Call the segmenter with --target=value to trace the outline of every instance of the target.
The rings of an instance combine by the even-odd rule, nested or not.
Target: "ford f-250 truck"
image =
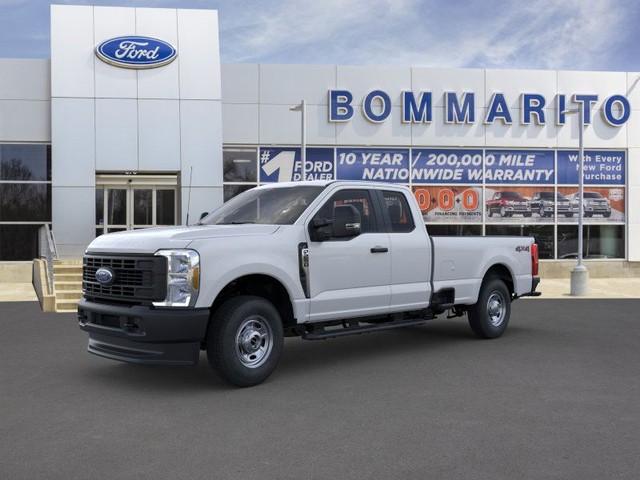
[[[253,386],[267,379],[279,361],[285,336],[298,336],[312,340],[419,325],[448,311],[450,316],[467,315],[472,331],[480,338],[499,338],[509,323],[511,301],[524,295],[537,295],[538,248],[531,237],[430,237],[411,191],[407,187],[364,182],[314,181],[261,186],[238,195],[193,226],[159,228],[109,234],[96,238],[87,248],[83,269],[83,297],[78,306],[79,327],[89,334],[88,351],[103,357],[142,364],[194,364],[205,349],[212,368],[228,382],[241,386]]]

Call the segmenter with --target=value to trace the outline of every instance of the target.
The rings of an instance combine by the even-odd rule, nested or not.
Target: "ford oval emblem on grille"
[[[134,69],[157,68],[172,62],[177,57],[177,52],[175,48],[167,42],[155,38],[138,36],[124,36],[106,40],[96,47],[95,52],[98,57],[105,62],[118,67]]]
[[[106,286],[112,284],[115,278],[115,273],[110,269],[105,267],[101,267],[96,271],[95,276],[96,280],[101,284]]]

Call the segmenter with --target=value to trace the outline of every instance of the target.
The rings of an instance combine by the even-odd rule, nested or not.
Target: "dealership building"
[[[53,5],[51,9],[51,59],[0,59],[0,263],[27,262],[39,255],[40,227],[50,225],[60,258],[79,258],[96,235],[123,230],[197,222],[202,212],[210,211],[236,194],[260,184],[305,178],[385,181],[410,186],[422,210],[429,233],[436,235],[533,235],[541,247],[541,258],[554,262],[571,261],[577,257],[578,215],[578,154],[580,115],[584,124],[584,256],[619,273],[640,261],[640,73],[427,68],[386,66],[221,64],[216,10],[158,9]]]

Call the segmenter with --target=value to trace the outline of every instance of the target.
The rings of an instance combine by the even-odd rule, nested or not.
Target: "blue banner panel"
[[[554,152],[547,150],[486,150],[485,155],[485,184],[530,184],[534,185],[554,183]]]
[[[624,185],[626,180],[625,163],[626,165],[626,151],[585,150],[584,169],[584,183],[590,185]],[[578,170],[579,166],[579,154],[578,150],[572,151],[557,150],[558,159],[557,170],[559,184],[568,185],[577,185],[579,182]]]
[[[260,148],[260,183],[266,183],[292,181],[300,181],[302,176],[301,148]],[[333,148],[306,148],[306,163],[305,174],[306,180],[332,180],[335,178],[334,169]]]
[[[359,180],[378,181],[396,183],[409,183],[409,149],[379,149],[337,148],[337,180]]]
[[[412,184],[438,184],[442,183],[451,184],[482,184],[482,167],[483,157],[482,150],[422,149],[412,149],[411,170]]]

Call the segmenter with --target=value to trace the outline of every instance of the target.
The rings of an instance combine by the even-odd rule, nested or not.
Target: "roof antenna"
[[[188,190],[188,202],[186,218],[186,226],[189,226],[189,222],[190,202],[191,198],[192,182],[193,166],[191,166],[190,169],[189,192]]]

